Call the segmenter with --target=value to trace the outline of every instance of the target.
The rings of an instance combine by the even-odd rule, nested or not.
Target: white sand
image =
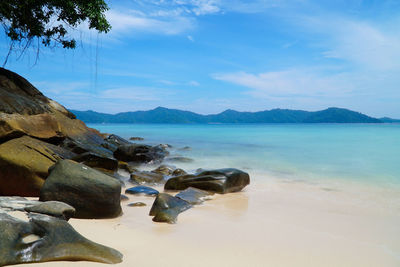
[[[283,266],[353,266],[400,266],[400,190],[379,188],[348,184],[325,184],[279,181],[275,179],[270,179],[264,183],[253,183],[243,192],[217,196],[201,205],[180,214],[177,224],[173,225],[152,222],[148,214],[154,198],[129,196],[130,200],[122,203],[124,214],[121,218],[109,220],[70,220],[75,229],[91,240],[117,249],[124,254],[124,261],[117,266],[268,266],[276,267]],[[105,266],[101,264],[84,262],[48,262],[34,266]],[[129,202],[143,201],[149,205],[145,207],[126,207]],[[253,180],[259,181],[263,179],[254,179],[257,174],[252,174]]]

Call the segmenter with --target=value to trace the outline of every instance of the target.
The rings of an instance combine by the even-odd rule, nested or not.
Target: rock
[[[36,200],[29,200],[25,198],[21,197],[0,197],[0,212],[13,211],[27,212],[38,213],[60,218],[66,220],[72,217],[76,210],[71,206],[65,203],[56,201],[41,202]]]
[[[137,141],[141,141],[145,139],[141,137],[130,137],[129,140]]]
[[[76,119],[75,115],[70,112],[61,105],[45,96],[24,78],[6,69],[0,68],[0,143],[26,135],[32,137],[57,145],[67,138],[71,138],[86,143],[95,144],[99,146],[104,142],[103,138],[98,131],[89,128],[81,121]]]
[[[142,202],[133,202],[135,203],[130,203],[126,206],[133,207],[141,207],[146,206],[146,204]]]
[[[153,221],[158,222],[176,223],[178,214],[192,207],[189,203],[183,200],[165,193],[159,193],[153,204],[149,214],[150,216],[154,216]]]
[[[136,186],[125,190],[125,193],[128,194],[141,194],[153,196],[154,195],[158,195],[159,193],[158,191],[150,187],[144,186]]]
[[[175,157],[170,157],[166,158],[167,161],[172,162],[185,163],[189,163],[194,162],[194,160],[190,158],[181,156],[173,156]]]
[[[122,169],[126,171],[131,174],[132,173],[134,172],[138,172],[139,170],[135,168],[128,163],[123,161],[118,161],[118,168],[121,169]]]
[[[113,158],[113,151],[104,147],[105,142],[101,139],[96,138],[94,141],[93,139],[89,140],[84,138],[66,138],[60,145],[60,146],[73,152],[77,154],[81,154],[90,153],[98,155],[105,158]]]
[[[42,202],[29,206],[28,206],[23,209],[27,212],[30,212],[44,214],[63,219],[68,221],[71,217],[73,217],[75,213],[75,209],[71,206],[65,203],[57,201],[48,201],[46,202]]]
[[[158,184],[164,182],[164,176],[161,174],[152,172],[144,171],[135,171],[131,173],[130,178],[131,182],[133,182],[139,184]]]
[[[167,165],[160,165],[159,167],[151,171],[151,172],[160,174],[165,175],[172,175],[173,171],[174,173],[175,168],[172,167]]]
[[[27,136],[25,136],[8,141],[0,145],[0,195],[39,196],[40,189],[48,175],[48,168],[61,159],[68,159],[74,157],[76,154],[64,149]]]
[[[180,148],[177,150],[184,151],[188,151],[192,150],[191,147],[187,146]]]
[[[164,188],[168,190],[183,190],[189,187],[193,187],[204,190],[219,193],[227,193],[239,191],[241,190],[250,183],[250,178],[248,173],[242,171],[237,169],[231,168],[225,169],[219,169],[215,170],[203,171],[194,175],[186,175],[174,177],[169,179],[166,183]]]
[[[127,195],[121,194],[120,199],[121,201],[125,201],[129,200],[129,197],[125,196]]]
[[[121,189],[121,185],[118,180],[82,164],[74,162],[70,160],[61,160],[54,165],[40,192],[40,201],[50,201],[52,200],[64,202],[72,206],[76,209],[75,218],[110,218],[119,216],[121,213],[120,199]]]
[[[206,200],[209,196],[213,194],[214,193],[212,193],[202,190],[190,187],[182,191],[176,195],[174,196],[176,197],[186,201],[191,204],[194,205],[200,204]]]
[[[165,149],[158,146],[154,146],[134,144],[128,145],[120,145],[114,153],[114,157],[119,160],[127,162],[148,163],[153,163],[158,162],[163,160],[163,158],[169,153]]]
[[[92,261],[113,264],[122,262],[122,254],[113,249],[93,242],[83,237],[77,232],[64,220],[45,215],[37,214],[29,214],[30,220],[26,222],[11,216],[5,213],[0,213],[0,266],[14,264],[65,260],[76,261]],[[28,237],[33,237],[33,241],[28,241]]]
[[[95,153],[90,152],[86,152],[81,154],[80,154],[72,158],[72,160],[82,163],[90,167],[102,170],[116,171],[118,168],[118,161],[114,158],[112,157],[102,156]]]
[[[106,138],[104,139],[108,142],[113,144],[117,146],[128,145],[132,144],[132,143],[125,139],[117,135],[111,134]]]
[[[180,176],[185,175],[188,173],[184,170],[179,168],[175,170],[174,170],[172,174],[170,175],[175,176]]]
[[[169,149],[173,147],[172,145],[168,144],[159,144],[158,147],[160,147],[164,149]]]

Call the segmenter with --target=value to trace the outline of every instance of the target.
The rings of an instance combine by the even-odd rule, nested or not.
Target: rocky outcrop
[[[170,195],[165,193],[160,193],[155,200],[150,211],[149,215],[153,216],[153,221],[158,222],[176,223],[178,215],[182,212],[193,207],[189,203],[179,198]]]
[[[116,217],[121,214],[120,198],[121,190],[121,185],[118,180],[82,164],[69,160],[62,160],[57,162],[51,170],[49,175],[40,191],[40,201],[51,201],[51,200],[64,202],[72,206],[76,209],[75,217],[80,218],[107,218]]]
[[[49,167],[59,160],[64,159],[68,159],[73,157],[77,154],[56,146],[27,136],[24,136],[19,138],[8,141],[0,145],[0,195],[38,196],[41,188],[48,174]]]
[[[76,119],[74,115],[58,103],[46,97],[24,78],[6,69],[0,68],[0,194],[7,195],[38,196],[40,189],[49,173],[48,168],[60,159],[74,159],[101,170],[113,172],[117,169],[118,162],[113,156],[113,151],[106,148],[109,144],[100,133],[93,129],[88,128],[82,121]]]
[[[42,262],[64,260],[71,260],[75,261],[79,260],[92,261],[106,263],[118,263],[122,261],[122,254],[115,250],[90,241],[77,232],[64,220],[56,218],[46,215],[30,213],[28,223],[3,212],[0,212],[0,266],[23,263]]]
[[[189,187],[192,187],[212,192],[221,193],[221,194],[240,191],[251,182],[248,173],[242,171],[237,169],[231,168],[226,169],[222,169],[203,171],[193,175],[192,174],[174,177],[167,181],[164,188],[168,190],[183,190]]]
[[[14,138],[25,135],[53,142],[58,142],[67,137],[78,137],[88,139],[88,140],[99,134],[90,129],[70,112],[61,105],[45,96],[25,79],[17,74],[5,69],[0,68],[0,141],[8,140]]]
[[[115,250],[93,242],[85,238],[78,233],[67,223],[67,219],[75,212],[74,208],[65,203],[53,201],[45,202],[41,202],[20,197],[0,197],[0,266],[24,263],[42,262],[64,260],[82,260],[106,263],[118,263],[122,261],[122,254]]]

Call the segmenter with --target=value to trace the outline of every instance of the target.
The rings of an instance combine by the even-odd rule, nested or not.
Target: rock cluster
[[[181,163],[193,162],[192,159],[178,155],[169,155],[170,145],[164,144],[153,146],[135,143],[113,134],[102,134],[96,130],[89,128],[64,107],[45,96],[24,78],[8,70],[0,68],[0,246],[0,265],[59,260],[84,260],[108,263],[119,263],[123,256],[117,251],[89,241],[74,230],[66,221],[71,218],[88,218],[95,219],[116,217],[121,215],[121,200],[128,200],[138,194],[146,194],[155,199],[150,211],[153,221],[160,222],[175,223],[179,213],[201,203],[214,193],[228,193],[242,190],[250,181],[248,173],[235,169],[201,170],[194,174],[188,174],[182,169],[166,165],[160,165],[163,161]],[[121,195],[120,168],[130,173],[130,183],[138,185],[124,191],[131,196]],[[145,186],[162,186],[167,190],[185,190],[172,195]],[[141,164],[158,164],[157,168],[151,171],[139,170]],[[19,212],[29,219],[22,220],[13,216],[14,212]],[[146,206],[141,202],[131,202],[128,206],[135,207]],[[23,197],[40,197],[38,201],[28,200]],[[130,138],[135,141],[142,141],[142,138]],[[186,147],[179,151],[191,149]]]
[[[113,249],[93,242],[87,239],[74,230],[64,218],[68,218],[75,212],[74,208],[64,203],[55,201],[47,202],[31,201],[21,197],[0,197],[0,266],[15,264],[64,260],[83,260],[114,264],[122,261],[122,254]],[[18,217],[15,214],[16,212],[20,213]],[[26,220],[19,218],[20,217],[26,217]]]

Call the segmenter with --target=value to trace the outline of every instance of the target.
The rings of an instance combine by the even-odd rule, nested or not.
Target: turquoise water
[[[400,186],[400,124],[215,124],[199,125],[165,124],[90,124],[89,126],[107,133],[114,133],[126,138],[133,136],[145,137],[144,143],[156,144],[163,143],[171,144],[174,148],[173,153],[192,158],[196,161],[192,163],[174,163],[175,165],[188,169],[234,167],[247,170],[267,173],[266,178],[271,176],[287,179],[299,179],[309,181],[320,179],[339,180],[343,179],[385,185]],[[190,145],[191,151],[182,151],[178,149]]]

